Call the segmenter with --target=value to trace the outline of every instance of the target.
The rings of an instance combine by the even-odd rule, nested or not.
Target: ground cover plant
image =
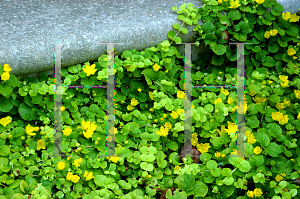
[[[205,5],[201,8],[196,8],[191,4],[184,4],[177,9],[178,19],[183,21],[183,25],[175,24],[168,34],[169,39],[157,45],[140,52],[134,49],[124,51],[120,57],[115,56],[115,129],[108,129],[110,134],[115,134],[116,154],[125,157],[97,157],[106,154],[106,141],[111,139],[106,129],[106,88],[62,88],[62,116],[63,122],[62,151],[67,157],[48,157],[54,151],[54,106],[55,86],[53,77],[41,72],[38,77],[17,77],[12,74],[9,64],[0,67],[0,176],[1,182],[0,199],[11,198],[120,198],[124,199],[159,198],[177,199],[192,198],[236,198],[240,199],[255,198],[299,198],[300,151],[299,147],[300,125],[299,30],[299,14],[282,13],[283,7],[274,0],[249,0],[241,1],[203,0]],[[192,88],[192,116],[193,132],[191,142],[191,153],[201,153],[200,159],[196,161],[190,157],[182,158],[178,157],[184,145],[184,106],[185,94],[184,57],[172,43],[181,43],[180,34],[187,34],[187,29],[183,27],[184,23],[195,26],[196,36],[196,43],[203,42],[211,47],[211,52],[199,54],[196,62],[192,64],[192,85],[235,85],[237,77],[237,60],[236,45],[228,45],[228,41],[251,43],[254,45],[245,45],[245,81],[244,108],[237,104],[237,94],[234,88]],[[87,62],[62,69],[62,85],[107,85],[107,63],[112,57],[104,54],[94,63]],[[227,157],[231,154],[238,154],[236,142],[237,136],[236,114],[244,111],[245,117],[245,155],[254,155],[254,157]],[[197,23],[200,18],[205,23],[201,26]]]

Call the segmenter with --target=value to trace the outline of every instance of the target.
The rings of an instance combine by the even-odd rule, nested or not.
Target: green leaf
[[[208,191],[208,186],[204,183],[200,181],[197,181],[193,188],[193,191],[196,196],[198,196],[203,197],[207,195]]]
[[[270,156],[274,157],[278,157],[281,152],[281,149],[279,145],[273,142],[267,147],[266,151]]]
[[[274,94],[270,96],[270,101],[271,101],[275,103],[279,103],[280,101],[280,97],[278,95]]]
[[[125,180],[119,180],[118,183],[122,188],[127,189],[131,189],[131,184],[126,182]]]
[[[94,179],[94,181],[97,186],[104,187],[106,184],[107,177],[103,175],[96,175]]]
[[[25,193],[26,193],[28,188],[28,184],[23,180],[21,180],[20,183],[20,189]]]
[[[6,112],[4,113],[10,112],[13,107],[13,104],[12,104],[10,99],[3,99],[5,100],[1,100],[0,107],[0,112]]]
[[[144,170],[149,171],[153,171],[153,164],[151,163],[148,164],[147,162],[142,162],[140,165],[140,167]]]
[[[13,90],[13,88],[12,87],[5,84],[6,85],[0,84],[0,94],[1,94],[5,97],[9,97]]]
[[[174,23],[173,26],[174,29],[179,30],[180,29],[180,25],[176,23]]]
[[[167,142],[166,147],[174,151],[177,151],[178,150],[178,146],[176,142],[172,141],[168,143]]]
[[[232,171],[231,170],[230,168],[223,168],[221,173],[222,173],[223,176],[230,176]]]
[[[22,102],[18,108],[18,111],[23,120],[25,120],[30,121],[31,119],[31,108],[28,106],[27,106],[25,102]]]
[[[176,33],[172,30],[168,32],[168,38],[172,40],[174,40],[174,39],[176,35]]]
[[[268,46],[268,51],[272,53],[276,53],[279,49],[280,48],[278,42],[273,42],[269,45]]]
[[[126,50],[122,53],[121,57],[125,58],[125,59],[133,57],[132,56],[132,52],[128,50]]]
[[[225,185],[232,185],[234,182],[234,178],[230,176],[226,178],[224,182]]]
[[[230,23],[229,19],[227,15],[222,15],[220,18],[220,22],[222,25],[226,25],[230,24]]]
[[[211,23],[213,22],[207,21],[209,22],[205,22],[202,26],[202,28],[205,34],[210,33],[214,34],[215,30],[215,28],[213,24]]]
[[[218,165],[216,161],[214,160],[209,160],[206,165],[208,169],[212,170],[216,169]]]
[[[248,172],[251,168],[251,167],[250,163],[246,160],[242,160],[239,164],[238,167],[240,171],[244,172]]]
[[[210,45],[212,48],[213,52],[217,55],[224,55],[222,54],[226,53],[226,49],[227,49],[225,45],[221,44],[217,44],[214,42],[213,41]]]
[[[223,56],[221,56],[213,55],[212,62],[213,64],[217,66],[221,66],[224,62],[224,60]]]
[[[176,37],[174,40],[176,44],[178,44],[182,43],[182,41],[180,37]]]
[[[6,145],[2,145],[4,146],[0,146],[0,155],[3,156],[8,156],[6,155],[10,154],[10,147]]]
[[[188,33],[188,29],[183,27],[182,28],[180,31],[184,34],[187,34]]]
[[[266,147],[267,146],[270,144],[270,139],[268,135],[264,133],[259,133],[255,136],[257,140],[261,145]]]
[[[237,10],[230,10],[228,13],[228,15],[229,19],[233,20],[237,20],[241,19],[241,15],[239,11]]]
[[[268,131],[270,136],[275,137],[277,137],[282,134],[282,130],[280,126],[278,124],[274,123],[269,123],[267,126]]]
[[[261,64],[268,67],[276,66],[275,65],[276,62],[274,58],[270,56],[266,56],[266,60]]]
[[[294,26],[290,26],[286,31],[287,34],[291,36],[293,36],[298,35],[299,31],[297,27],[293,25]]]
[[[83,187],[82,184],[76,184],[75,186],[75,190],[76,192],[80,192],[81,191]]]
[[[265,0],[262,5],[266,8],[270,8],[271,7],[277,3],[276,0]]]
[[[186,192],[193,190],[193,187],[195,183],[195,179],[193,175],[191,174],[184,174],[182,175],[181,175],[176,178],[174,182],[177,184],[178,188]]]

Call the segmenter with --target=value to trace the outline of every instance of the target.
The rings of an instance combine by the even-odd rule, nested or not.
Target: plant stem
[[[176,39],[176,37],[182,28],[186,20],[189,16],[191,12],[192,11],[190,11],[187,16],[180,28],[178,32],[177,33],[173,39],[174,39],[175,37]],[[171,46],[174,40],[172,40],[171,44],[169,45]]]

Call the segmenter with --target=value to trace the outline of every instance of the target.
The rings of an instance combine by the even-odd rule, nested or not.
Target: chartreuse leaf
[[[177,184],[178,188],[186,192],[193,190],[193,187],[195,183],[195,179],[193,175],[191,174],[184,174],[182,175],[181,175],[176,178],[174,182]]]
[[[200,181],[197,181],[194,186],[193,189],[193,193],[194,191],[195,196],[203,197],[207,195],[208,191],[208,186],[204,183]]]

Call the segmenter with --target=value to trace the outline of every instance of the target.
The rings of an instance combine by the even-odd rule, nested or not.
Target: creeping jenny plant
[[[192,136],[191,143],[201,154],[199,163],[195,164],[189,156],[181,160],[178,156],[184,141],[184,125],[185,113],[184,109],[185,91],[184,57],[171,42],[181,43],[180,33],[187,34],[187,29],[177,24],[172,25],[179,33],[170,31],[168,35],[171,41],[166,40],[154,47],[148,48],[140,52],[136,50],[125,50],[120,57],[116,56],[114,69],[116,86],[114,102],[115,108],[115,129],[107,129],[106,104],[106,88],[62,88],[62,134],[61,151],[67,157],[53,157],[55,132],[54,127],[54,78],[42,73],[37,77],[17,77],[10,73],[12,68],[7,64],[0,66],[0,157],[1,186],[0,193],[2,198],[91,198],[159,198],[162,194],[167,198],[196,198],[200,197],[219,198],[294,198],[298,193],[299,187],[296,183],[300,173],[299,146],[300,117],[299,38],[299,15],[287,12],[283,14],[283,7],[274,0],[218,0],[203,0],[204,4],[203,8],[194,8],[192,4],[182,4],[177,12],[180,20],[189,25],[195,25],[195,44],[203,43],[211,48],[211,52],[198,54],[198,58],[192,66],[192,85],[235,85],[237,78],[236,62],[238,58],[235,46],[227,42],[237,42],[254,43],[245,45],[245,84],[244,107],[237,103],[237,94],[234,88],[192,88]],[[95,63],[78,64],[62,69],[62,85],[105,85],[107,81],[107,62],[113,57],[102,54]],[[236,143],[237,129],[236,112],[245,113],[245,154],[254,157],[230,157],[231,154],[239,154]],[[125,156],[98,157],[106,154],[106,141],[112,141],[114,133],[116,154]],[[201,27],[198,23],[199,18],[205,23]]]

